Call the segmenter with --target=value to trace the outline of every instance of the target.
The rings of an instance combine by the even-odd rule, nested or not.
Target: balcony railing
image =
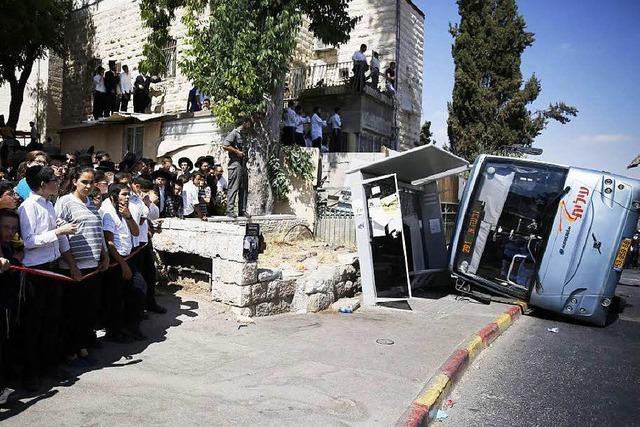
[[[309,89],[324,87],[349,86],[356,90],[362,87],[361,82],[356,81],[353,69],[354,65],[352,61],[346,62],[313,65],[306,67],[294,68],[289,70],[285,90],[285,99],[297,99],[302,91]],[[380,75],[377,87],[378,91],[383,91],[385,86],[382,75]],[[365,72],[365,79],[366,85],[372,86],[370,75],[370,71]]]

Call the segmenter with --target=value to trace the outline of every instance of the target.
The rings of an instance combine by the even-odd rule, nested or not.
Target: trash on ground
[[[446,409],[452,408],[455,404],[455,402],[451,399],[447,399],[443,406]]]
[[[393,345],[394,343],[394,341],[390,339],[378,339],[377,338],[376,343],[383,345]]]
[[[349,314],[353,313],[353,308],[350,306],[346,306],[344,307],[340,307],[339,310],[340,313]]]
[[[436,421],[443,422],[448,416],[446,412],[440,409],[439,409],[436,414]]]
[[[547,328],[547,331],[550,332],[555,333],[559,333],[559,328],[557,327],[553,327],[555,328]]]

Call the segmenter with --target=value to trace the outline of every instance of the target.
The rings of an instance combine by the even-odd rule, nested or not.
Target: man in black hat
[[[139,171],[144,165],[141,161],[143,155],[131,152],[127,152],[121,161],[118,168],[120,172],[127,172],[133,175],[137,175]]]
[[[251,123],[249,118],[244,118],[238,121],[238,127],[232,130],[225,138],[223,142],[223,149],[228,152],[229,157],[228,170],[227,216],[234,218],[240,215],[247,215],[246,209],[247,197],[247,188],[248,180],[246,174],[246,149],[243,137],[241,133],[250,129]],[[234,213],[236,198],[238,199],[238,214]]]
[[[173,176],[170,172],[163,168],[160,168],[152,173],[151,176],[153,178],[154,186],[154,191],[157,196],[157,203],[161,217],[164,216],[165,205],[165,201],[168,197],[172,195],[171,182],[173,180]]]
[[[117,110],[116,103],[116,88],[118,84],[119,80],[116,71],[116,60],[109,60],[108,65],[110,70],[106,72],[104,78],[104,83],[106,91],[106,97],[104,109],[104,117],[107,117],[111,115],[111,112]]]
[[[182,157],[178,160],[178,164],[180,169],[178,172],[178,177],[183,176],[185,177],[186,181],[189,181],[191,177],[191,172],[193,168],[193,164],[191,160],[186,157]]]

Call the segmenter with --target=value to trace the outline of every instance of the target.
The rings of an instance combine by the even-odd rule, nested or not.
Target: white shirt
[[[62,252],[66,252],[70,249],[68,240],[66,236],[56,236],[55,232],[56,226],[56,215],[52,203],[36,193],[32,192],[20,206],[18,210],[20,221],[21,236],[24,242],[24,255],[23,264],[28,267],[43,264],[57,260],[60,256]]]
[[[284,124],[285,127],[295,127],[296,125],[296,119],[297,115],[295,111],[292,108],[288,107],[286,113]]]
[[[378,58],[372,57],[372,58],[370,61],[370,67],[372,68],[376,68],[379,72],[380,66],[380,62]]]
[[[104,78],[100,75],[96,75],[93,77],[94,89],[97,91],[102,93],[106,93],[106,88],[104,84]]]
[[[194,206],[199,203],[198,193],[198,189],[192,181],[190,181],[184,184],[182,193],[183,205],[183,213],[185,216],[189,215],[194,212]]]
[[[220,192],[227,190],[228,186],[227,180],[222,176],[217,180],[217,191]]]
[[[366,61],[366,57],[364,53],[359,50],[355,52],[354,53],[352,56],[352,60],[355,61]]]
[[[131,76],[130,73],[126,73],[122,72],[119,75],[120,89],[122,94],[123,93],[131,93],[133,89],[132,84]]]
[[[161,213],[164,209],[165,199],[165,186],[158,186],[159,206],[159,210]]]
[[[312,140],[323,137],[322,136],[322,128],[326,127],[327,125],[326,121],[322,120],[319,115],[314,113],[312,117],[311,118],[311,136]]]
[[[340,129],[341,127],[341,118],[339,114],[335,113],[329,118],[328,123],[332,129]]]
[[[122,256],[127,256],[131,253],[132,247],[132,235],[130,231],[126,220],[118,215],[110,199],[108,199],[103,202],[99,211],[103,221],[103,230],[113,233],[113,242],[118,253]]]
[[[132,242],[134,248],[148,242],[149,221],[159,219],[159,208],[152,202],[148,207],[144,202],[140,196],[132,193],[130,199],[129,208],[133,218],[139,226],[139,232],[138,236],[132,236]]]
[[[310,121],[309,117],[304,117],[300,115],[296,115],[296,133],[304,133],[304,124],[306,123],[310,123]]]

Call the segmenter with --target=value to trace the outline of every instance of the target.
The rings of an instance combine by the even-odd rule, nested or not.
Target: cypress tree
[[[455,79],[452,100],[449,104],[448,134],[451,148],[454,153],[472,161],[478,155],[484,153],[505,154],[505,147],[515,144],[531,146],[534,140],[545,128],[551,118],[564,124],[577,114],[577,109],[562,102],[549,105],[547,109],[533,112],[528,110],[527,105],[535,101],[541,90],[540,80],[533,74],[524,84],[520,69],[522,52],[534,43],[534,34],[526,31],[526,22],[518,12],[515,0],[457,0],[461,23],[450,26],[450,32],[454,39],[452,50],[455,68]]]

